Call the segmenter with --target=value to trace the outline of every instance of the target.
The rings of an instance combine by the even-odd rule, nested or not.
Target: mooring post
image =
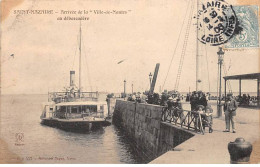
[[[252,144],[250,142],[246,142],[244,138],[240,137],[239,138],[235,138],[237,139],[233,142],[231,142],[228,144],[228,148],[230,156],[230,163],[233,164],[245,164],[249,162],[251,153],[253,148],[252,149]]]

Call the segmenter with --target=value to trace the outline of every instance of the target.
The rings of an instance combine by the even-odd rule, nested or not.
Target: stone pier
[[[235,118],[236,122],[236,133],[227,132],[223,132],[225,129],[225,125],[224,116],[220,118],[216,118],[216,105],[212,105],[214,112],[215,117],[213,120],[213,133],[209,133],[206,127],[205,135],[197,134],[193,137],[177,146],[172,149],[164,154],[158,157],[149,163],[156,164],[230,164],[230,156],[228,150],[228,143],[234,140],[239,137],[243,137],[247,141],[251,142],[253,145],[253,151],[250,159],[250,163],[260,163],[260,157],[259,142],[260,138],[259,115],[259,110],[255,109],[243,108],[237,108],[237,114]]]
[[[253,144],[259,142],[259,110],[254,109],[238,108],[236,119],[236,125],[237,133],[224,133],[225,125],[224,116],[220,118],[216,118],[216,105],[212,103],[213,111],[214,109],[213,133],[209,133],[207,127],[204,135],[196,133],[172,124],[171,123],[161,122],[162,111],[162,107],[156,105],[136,103],[122,100],[117,100],[116,103],[113,118],[114,124],[124,129],[131,139],[135,142],[136,148],[148,158],[150,163],[157,164],[230,164],[230,159],[227,147],[229,142],[234,140],[238,137],[242,137]],[[254,162],[260,162],[259,153],[259,146],[252,151]],[[188,110],[190,108],[189,104],[184,104],[184,109]]]
[[[152,160],[176,146],[181,143],[194,136],[192,132],[176,127],[170,124],[164,123],[161,122],[162,111],[162,107],[157,105],[145,104],[126,101],[121,100],[117,100],[116,103],[114,112],[113,117],[113,123],[118,126],[119,126],[125,130],[129,137],[131,137],[134,141],[138,150],[143,153],[146,159]]]

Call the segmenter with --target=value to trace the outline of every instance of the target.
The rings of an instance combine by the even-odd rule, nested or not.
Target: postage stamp
[[[259,12],[258,6],[254,5],[250,5],[252,6],[234,6],[233,8],[236,14],[238,21],[238,26],[241,27],[241,31],[232,38],[225,44],[225,48],[250,48],[259,47],[259,35],[258,16],[258,10]]]
[[[219,0],[209,0],[200,5],[198,12],[197,18],[198,20],[197,24],[198,34],[198,40],[203,43],[206,44],[206,43],[212,46],[217,46],[225,43],[229,41],[228,40],[232,38],[235,33],[236,26],[237,24],[237,20],[235,12],[232,7],[232,5],[229,5],[227,2]]]

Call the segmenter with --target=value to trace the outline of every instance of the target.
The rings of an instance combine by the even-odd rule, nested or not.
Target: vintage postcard
[[[1,0],[1,41],[0,48],[1,54],[0,163],[5,164],[206,164],[258,164],[260,160],[260,134],[259,117],[260,105],[259,30],[260,18],[260,0],[100,0]]]

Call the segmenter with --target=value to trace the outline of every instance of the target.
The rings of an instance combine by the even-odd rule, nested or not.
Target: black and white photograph
[[[1,62],[0,73],[0,164],[260,164],[260,70],[259,27],[260,23],[259,0],[89,0],[1,0],[0,39]]]

